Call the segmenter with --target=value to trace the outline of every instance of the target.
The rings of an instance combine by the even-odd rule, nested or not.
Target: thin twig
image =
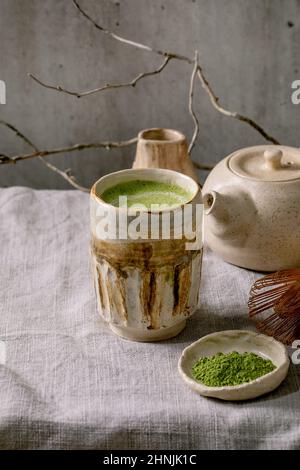
[[[230,111],[222,107],[219,103],[219,99],[215,94],[202,69],[197,60],[193,60],[186,56],[153,48],[147,45],[126,39],[101,26],[86,13],[79,4],[77,0],[72,1],[81,14],[99,30],[120,42],[157,55],[163,56],[165,60],[158,68],[153,71],[141,73],[130,82],[117,84],[108,84],[96,89],[83,92],[72,92],[60,86],[54,86],[46,84],[36,77],[31,74],[29,74],[36,82],[45,87],[77,96],[84,96],[106,90],[110,88],[133,87],[141,80],[148,76],[160,73],[167,65],[171,59],[183,61],[189,64],[194,64],[193,73],[191,79],[189,101],[189,109],[194,121],[195,126],[193,135],[189,150],[191,152],[199,131],[199,125],[196,114],[193,109],[193,92],[196,72],[204,90],[208,95],[213,106],[217,111],[224,115],[244,122],[253,128],[258,132],[267,140],[275,144],[279,144],[279,141],[266,132],[263,128],[252,119],[238,113]],[[70,174],[70,170],[63,171],[43,159],[43,157],[94,148],[103,148],[107,149],[116,148],[120,148],[132,145],[137,142],[137,138],[130,139],[125,141],[115,142],[106,141],[82,144],[78,144],[68,147],[57,148],[46,150],[40,150],[25,136],[14,126],[4,121],[0,121],[0,124],[4,125],[16,133],[16,135],[32,148],[34,152],[25,154],[17,155],[11,157],[4,154],[0,154],[0,164],[14,164],[20,161],[37,157],[50,169],[61,175],[65,179],[73,186],[84,191],[88,190],[77,183],[73,175]],[[202,170],[211,170],[213,166],[194,162],[195,167]]]
[[[266,132],[263,128],[252,119],[238,113],[227,110],[221,106],[220,106],[218,98],[213,91],[200,65],[198,63],[198,76],[204,89],[208,95],[213,106],[219,112],[224,115],[238,120],[247,124],[253,128],[259,133],[268,141],[274,144],[279,144],[279,141]],[[194,60],[186,56],[175,53],[153,48],[150,46],[138,42],[132,41],[120,36],[105,28],[88,15],[79,4],[77,0],[73,0],[74,5],[85,18],[93,24],[93,26],[103,33],[108,35],[120,42],[158,55],[186,62],[190,64],[194,63]]]
[[[78,98],[83,97],[107,90],[112,89],[131,87],[135,87],[136,85],[141,79],[158,74],[162,72],[172,58],[172,57],[167,56],[159,67],[152,71],[148,72],[144,72],[139,74],[129,82],[110,84],[108,83],[101,87],[86,91],[82,92],[76,91],[72,91],[65,88],[60,85],[51,85],[46,83],[42,81],[31,73],[27,75],[40,85],[46,88],[74,96]]]
[[[222,107],[219,103],[219,99],[214,93],[210,84],[204,74],[202,69],[198,63],[198,70],[197,74],[202,86],[208,95],[212,104],[214,108],[222,114],[229,117],[239,120],[246,123],[252,127],[263,136],[266,140],[271,142],[276,145],[280,145],[279,141],[266,132],[263,128],[252,119],[240,114],[236,112],[232,112]]]
[[[194,92],[195,80],[198,67],[198,51],[195,51],[195,60],[193,70],[191,76],[189,94],[189,112],[193,120],[194,124],[194,130],[193,135],[191,141],[189,145],[188,151],[190,155],[192,151],[199,132],[199,122],[196,114],[194,108],[193,104]]]
[[[94,148],[103,148],[108,149],[117,148],[121,148],[135,144],[137,142],[137,138],[133,138],[126,141],[114,142],[100,142],[85,144],[77,144],[72,147],[58,148],[50,150],[39,151],[23,134],[10,124],[0,120],[0,124],[5,125],[11,129],[21,138],[29,145],[35,149],[35,152],[21,155],[18,155],[10,157],[4,154],[0,154],[0,164],[15,164],[19,161],[25,160],[33,158],[40,158],[49,168],[58,173],[66,179],[70,182],[69,179],[70,177],[72,179],[72,177],[68,175],[69,169],[64,172],[56,167],[45,160],[43,160],[43,157],[53,155]],[[209,171],[214,167],[206,164],[200,164],[194,161],[195,167],[201,170],[205,170]],[[69,178],[64,177],[66,173]],[[72,180],[72,185],[74,186],[74,181]],[[64,173],[64,176],[60,173]]]
[[[10,157],[5,154],[1,153],[0,156],[0,164],[6,162],[8,162],[10,159]]]
[[[89,189],[82,186],[77,182],[75,178],[68,170],[64,171],[58,168],[45,160],[40,155],[39,158],[43,164],[47,166],[47,167],[61,176],[67,181],[75,188],[88,193]],[[16,134],[18,138],[22,140],[28,145],[36,152],[38,152],[38,149],[33,142],[20,131],[13,125],[5,121],[1,120],[0,124],[8,128]],[[1,155],[0,158],[0,164],[4,163],[8,163],[12,158],[5,155]],[[1,157],[5,157],[4,160]]]
[[[199,163],[193,160],[192,161],[195,167],[196,168],[200,170],[211,171],[214,167],[214,165],[202,164]]]
[[[147,45],[130,40],[118,35],[107,29],[102,26],[98,23],[84,11],[77,1],[78,0],[73,0],[73,3],[82,15],[89,21],[93,24],[95,28],[99,30],[103,33],[108,35],[121,42],[134,47],[166,57],[175,58],[178,60],[188,61],[189,63],[193,63],[193,60],[189,59],[183,55],[175,54],[157,49],[155,49]]]
[[[19,155],[11,157],[4,154],[0,154],[0,164],[15,164],[19,161],[37,157],[50,169],[61,175],[65,179],[73,186],[83,191],[89,191],[88,189],[83,187],[77,183],[73,176],[70,174],[70,170],[63,171],[45,160],[43,157],[50,155],[65,153],[93,148],[104,148],[108,149],[115,148],[121,148],[135,144],[137,141],[137,137],[126,141],[114,142],[102,142],[86,144],[78,144],[72,147],[58,148],[50,150],[39,151],[32,141],[21,132],[13,125],[5,121],[1,120],[0,125],[5,126],[11,130],[22,140],[28,145],[34,149],[34,152],[30,154]],[[204,164],[200,164],[196,162],[193,162],[196,168],[203,170],[210,170],[214,167]]]
[[[66,171],[61,170],[49,162],[43,159],[45,158],[41,157],[38,157],[48,168],[58,174],[63,178],[71,185],[76,189],[85,192],[90,192],[89,188],[84,187],[79,184],[76,179],[69,169],[65,170]]]
[[[33,144],[29,138],[28,138],[22,133],[13,125],[3,120],[0,120],[0,125],[4,126],[8,128],[17,135],[17,137],[24,141],[25,143],[36,151],[38,151],[37,147]],[[11,158],[9,157],[8,157],[9,159]]]
[[[81,144],[77,144],[73,146],[67,147],[57,148],[46,150],[37,150],[31,153],[17,155],[10,157],[8,161],[1,161],[0,159],[0,164],[14,164],[21,161],[38,157],[43,157],[51,155],[55,155],[64,153],[68,153],[88,149],[92,149],[103,148],[108,150],[114,148],[121,148],[135,144],[137,142],[137,138],[133,138],[126,141],[113,142],[111,141],[104,141],[91,143]]]

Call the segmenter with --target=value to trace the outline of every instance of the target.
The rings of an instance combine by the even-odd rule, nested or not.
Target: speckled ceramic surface
[[[273,271],[290,268],[300,267],[300,150],[291,147],[281,146],[262,145],[238,150],[220,162],[212,171],[208,177],[203,188],[203,195],[205,207],[205,240],[212,250],[226,261],[239,266],[259,271]]]
[[[198,176],[189,154],[187,141],[184,135],[180,132],[176,130],[163,128],[151,128],[139,132],[135,159],[133,163],[133,168],[137,169],[142,168],[161,168],[173,170],[189,176],[197,182],[198,182]]]
[[[251,331],[237,330],[228,330],[214,333],[207,335],[193,343],[184,350],[179,360],[178,369],[181,376],[190,388],[201,395],[209,397],[213,397],[225,400],[245,400],[254,398],[267,393],[277,388],[287,375],[289,367],[289,358],[286,349],[283,344],[268,336]],[[272,361],[276,368],[271,372],[250,382],[236,386],[216,387],[209,387],[195,380],[192,376],[192,368],[195,362],[201,357],[208,356],[212,356],[219,352],[228,353],[235,351],[240,353],[247,352],[252,352]]]

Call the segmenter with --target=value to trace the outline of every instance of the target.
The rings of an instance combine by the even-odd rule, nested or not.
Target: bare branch
[[[8,161],[0,161],[0,165],[3,164],[13,164],[21,161],[38,157],[43,157],[51,155],[55,155],[65,153],[67,153],[89,149],[103,148],[108,150],[114,148],[121,148],[135,144],[137,142],[137,138],[133,138],[126,141],[115,142],[107,141],[98,142],[82,144],[77,144],[73,146],[67,147],[57,148],[46,150],[41,151],[37,150],[34,152],[26,154],[22,154],[10,157]]]
[[[99,92],[113,89],[131,87],[135,87],[136,85],[141,79],[158,74],[162,72],[172,58],[172,57],[167,56],[159,67],[152,71],[148,72],[144,72],[139,74],[129,82],[110,84],[109,83],[101,87],[86,91],[82,92],[68,90],[60,85],[51,85],[41,81],[39,78],[30,73],[27,75],[43,87],[74,96],[78,98],[88,96]]]
[[[13,132],[15,133],[17,137],[24,141],[25,143],[31,147],[36,151],[38,151],[37,147],[22,133],[13,125],[3,120],[0,120],[0,125],[4,126],[8,128]],[[12,157],[6,157],[10,159]]]
[[[73,0],[73,3],[79,11],[88,21],[92,23],[94,27],[101,31],[103,33],[108,35],[121,42],[134,47],[159,55],[166,57],[175,58],[178,60],[188,61],[189,63],[193,63],[193,60],[187,58],[187,57],[177,54],[156,49],[153,48],[147,45],[129,40],[123,37],[118,35],[107,29],[102,26],[94,20],[87,14],[79,4],[77,0]]]
[[[214,167],[214,165],[203,164],[199,164],[199,163],[193,160],[192,160],[195,167],[196,168],[200,170],[211,171]]]
[[[45,160],[40,155],[39,158],[43,164],[47,166],[47,167],[61,176],[67,181],[75,188],[88,193],[89,189],[82,186],[77,182],[74,176],[67,171],[60,170],[60,169]],[[38,152],[38,149],[29,138],[28,138],[20,131],[16,127],[9,123],[5,121],[1,120],[0,124],[8,128],[16,134],[18,138],[22,140],[28,145],[36,151],[34,152]],[[11,163],[11,157],[4,155],[0,155],[0,164],[7,163]],[[16,161],[13,162],[16,163]]]
[[[27,154],[14,157],[10,157],[0,153],[0,165],[7,163],[15,164],[18,161],[36,157],[40,159],[42,163],[50,169],[58,174],[71,184],[72,186],[81,191],[87,192],[90,190],[82,186],[78,183],[72,174],[70,174],[70,170],[61,170],[49,162],[48,162],[40,155],[50,155],[71,152],[69,151],[82,150],[88,148],[97,148],[102,147],[110,149],[111,148],[121,148],[137,143],[137,138],[134,138],[127,141],[119,142],[102,142],[87,144],[78,144],[72,147],[69,147],[44,151],[39,151],[32,141],[14,126],[6,121],[1,120],[0,124],[8,128],[15,133],[18,137],[35,150],[35,152],[31,154]],[[212,166],[193,162],[196,168],[209,171],[214,167]]]
[[[279,141],[266,132],[263,128],[252,119],[240,114],[236,112],[232,112],[223,108],[219,103],[219,98],[216,96],[203,72],[202,68],[198,64],[198,76],[202,86],[208,95],[212,104],[214,108],[222,114],[229,117],[239,120],[246,123],[252,127],[263,136],[266,140],[271,142],[276,145],[278,145]]]
[[[189,112],[193,120],[194,124],[194,130],[193,134],[188,150],[188,151],[190,155],[192,151],[199,132],[199,122],[193,106],[194,88],[196,75],[198,67],[198,51],[195,51],[195,60],[193,69],[190,82],[189,99]]]
[[[66,171],[61,170],[49,162],[47,161],[42,157],[38,157],[44,165],[45,165],[51,170],[55,172],[65,179],[66,181],[76,189],[85,192],[90,192],[89,188],[84,187],[79,184],[76,179],[74,175],[71,174],[69,170],[64,170]]]
[[[223,115],[236,119],[247,124],[253,128],[259,133],[268,141],[279,145],[279,141],[266,132],[263,128],[252,119],[238,113],[223,108],[219,103],[219,99],[214,92],[199,63],[197,53],[194,60],[186,56],[175,53],[153,48],[144,44],[129,40],[116,34],[100,25],[87,14],[79,4],[77,0],[72,1],[80,13],[100,31],[110,36],[120,42],[151,53],[161,56],[165,58],[164,62],[157,68],[152,71],[140,73],[133,79],[129,82],[114,84],[107,84],[101,87],[83,92],[77,92],[68,90],[60,86],[54,86],[43,82],[38,78],[31,74],[28,75],[42,86],[51,89],[79,97],[85,96],[109,89],[133,87],[141,80],[146,77],[158,74],[163,71],[168,64],[170,60],[175,59],[194,65],[190,83],[189,102],[189,110],[194,122],[194,131],[189,148],[190,154],[194,146],[199,130],[199,123],[193,107],[193,97],[195,82],[195,76],[197,75],[214,108]],[[4,121],[0,121],[0,125],[4,125],[15,133],[21,139],[35,151],[29,153],[12,156],[11,157],[4,154],[0,154],[0,164],[16,164],[17,162],[37,157],[50,169],[60,175],[74,187],[83,191],[87,191],[87,189],[78,184],[69,169],[64,171],[44,160],[45,156],[67,153],[89,149],[103,148],[107,149],[127,147],[136,143],[137,137],[124,141],[116,142],[104,141],[89,143],[77,144],[72,146],[45,150],[40,150],[23,134],[14,126]],[[202,170],[211,170],[213,167],[209,165],[194,163],[195,167]]]
[[[253,128],[259,133],[268,141],[274,144],[279,144],[279,141],[266,132],[263,128],[252,119],[238,113],[227,110],[220,106],[218,98],[213,91],[212,88],[204,74],[203,70],[198,63],[198,76],[204,89],[208,95],[213,106],[219,112],[224,115],[238,120],[244,122]],[[129,40],[120,36],[105,28],[88,15],[79,4],[77,0],[72,1],[81,14],[89,21],[100,31],[110,36],[118,41],[137,48],[166,57],[186,62],[190,64],[194,63],[194,60],[186,56],[162,50],[155,49],[147,45]]]
[[[8,162],[10,159],[10,157],[4,154],[0,154],[0,164],[3,163]]]
[[[85,192],[89,192],[89,189],[82,186],[78,183],[74,175],[68,170],[63,171],[44,159],[45,156],[71,152],[88,148],[97,148],[102,147],[106,148],[121,147],[135,143],[137,139],[132,139],[128,141],[120,142],[102,142],[86,144],[78,144],[72,147],[59,148],[50,150],[39,151],[32,141],[19,131],[16,127],[5,121],[0,121],[0,125],[4,125],[11,130],[22,140],[35,151],[32,153],[10,157],[6,155],[0,155],[0,165],[9,163],[14,165],[18,161],[36,157],[46,166],[51,170],[55,172],[65,179],[72,186],[77,189]]]

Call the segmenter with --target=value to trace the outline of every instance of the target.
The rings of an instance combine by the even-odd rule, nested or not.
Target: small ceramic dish
[[[180,375],[190,388],[199,394],[205,396],[218,398],[224,400],[245,400],[254,398],[272,391],[277,388],[287,375],[289,367],[289,358],[286,349],[283,344],[268,336],[251,331],[237,330],[228,330],[207,335],[185,348],[179,360],[178,367]],[[219,352],[228,353],[235,351],[241,353],[248,352],[252,352],[266,359],[270,359],[276,367],[273,371],[250,382],[235,386],[213,387],[209,387],[192,378],[192,368],[195,362],[201,357],[208,356],[212,356]]]

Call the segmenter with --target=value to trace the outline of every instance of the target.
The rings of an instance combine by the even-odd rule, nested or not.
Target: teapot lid
[[[239,176],[248,178],[253,180],[268,181],[288,181],[300,178],[300,149],[286,146],[276,145],[262,145],[245,148],[234,152],[229,158],[228,163],[230,170]]]

